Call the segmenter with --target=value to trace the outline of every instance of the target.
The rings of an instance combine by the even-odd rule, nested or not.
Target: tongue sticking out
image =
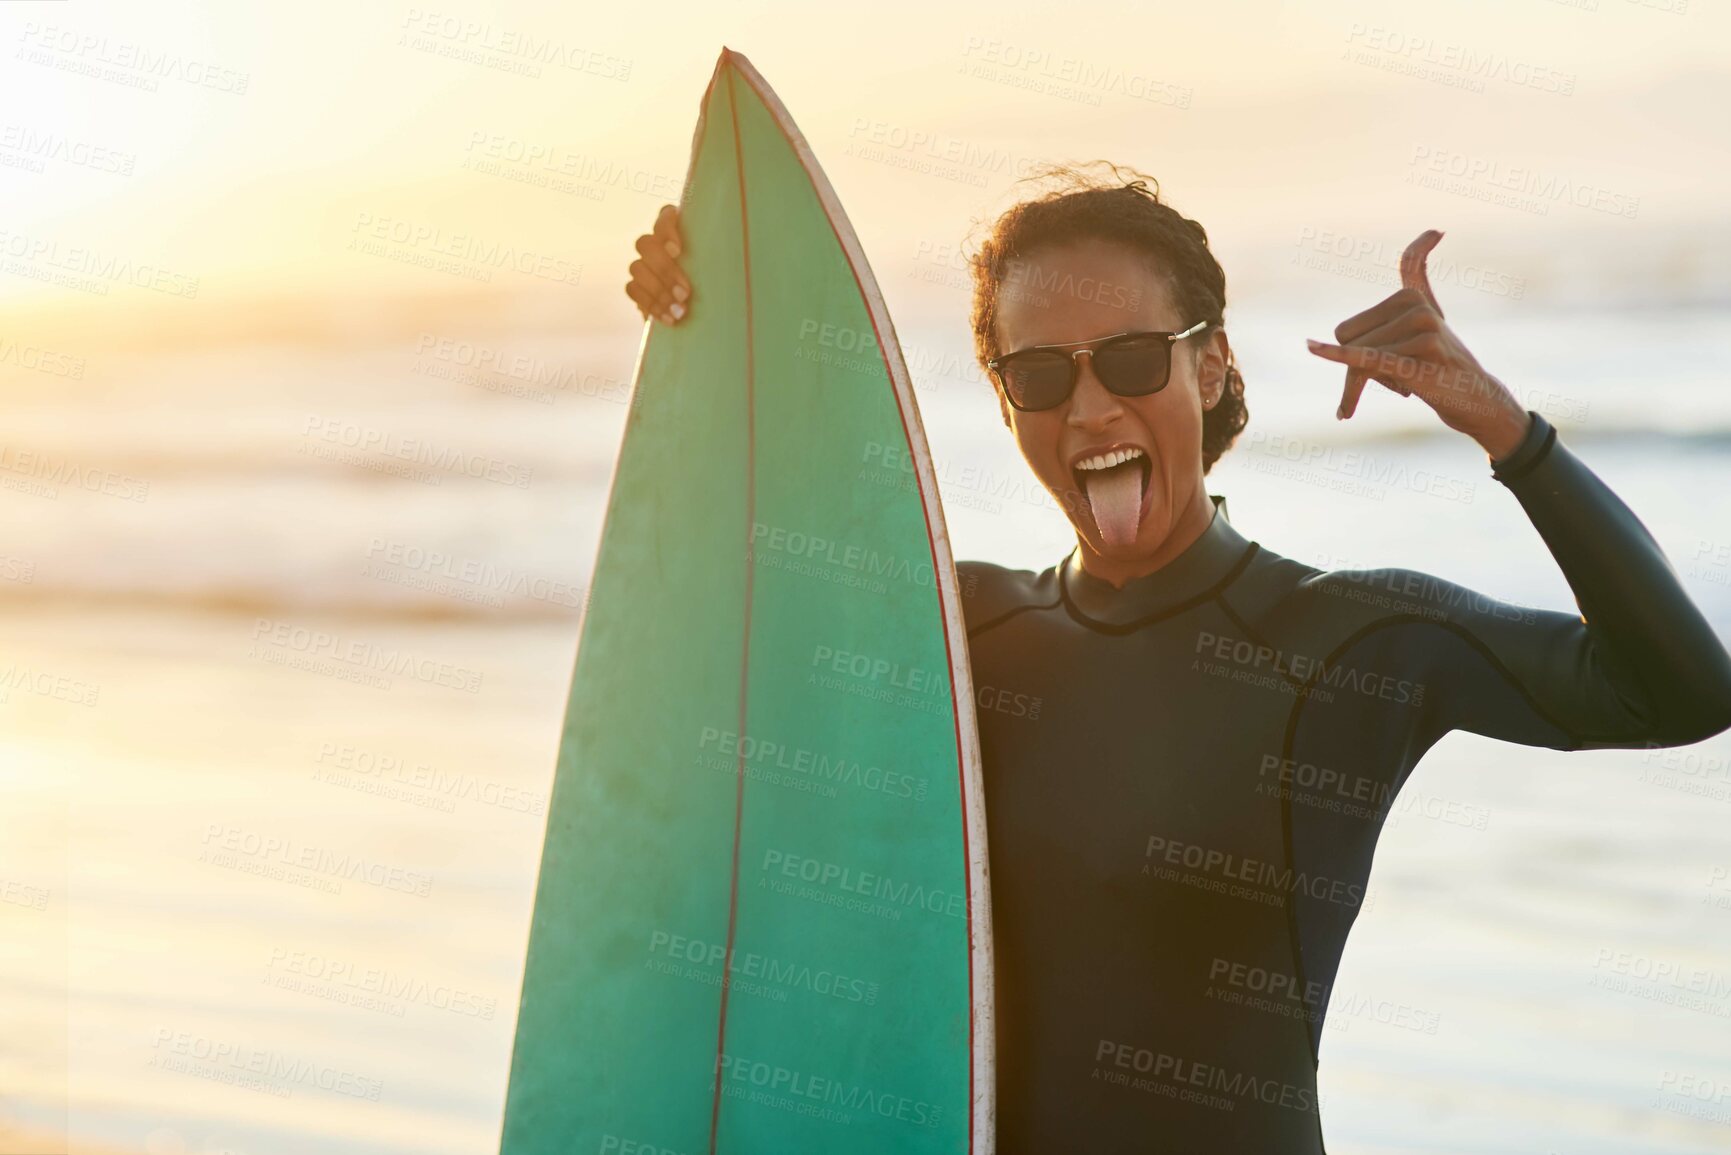
[[[1124,545],[1133,541],[1137,530],[1142,493],[1141,477],[1146,464],[1135,459],[1109,469],[1085,471],[1084,483],[1091,512],[1101,537],[1107,545]]]

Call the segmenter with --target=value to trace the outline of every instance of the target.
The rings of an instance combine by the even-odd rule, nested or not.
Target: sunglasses
[[[1012,405],[1020,411],[1039,411],[1059,406],[1071,396],[1079,376],[1081,354],[1088,354],[1095,373],[1107,390],[1118,396],[1143,396],[1157,393],[1168,384],[1174,344],[1209,327],[1204,320],[1182,332],[1152,331],[1129,332],[1091,341],[1030,347],[987,362]],[[1063,350],[1084,345],[1095,347]]]

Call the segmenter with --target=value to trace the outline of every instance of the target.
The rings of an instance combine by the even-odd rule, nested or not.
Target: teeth
[[[1117,450],[1087,458],[1075,464],[1077,470],[1103,470],[1133,459],[1144,456],[1143,452],[1136,448]]]

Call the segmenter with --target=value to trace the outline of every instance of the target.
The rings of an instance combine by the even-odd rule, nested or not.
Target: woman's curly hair
[[[1037,198],[1021,202],[1000,215],[976,253],[968,257],[975,283],[971,316],[977,358],[982,368],[999,353],[996,325],[1004,283],[1012,260],[1028,256],[1040,248],[1093,238],[1130,246],[1142,254],[1150,271],[1163,278],[1183,319],[1205,319],[1209,326],[1200,336],[1224,327],[1225,283],[1223,270],[1209,250],[1204,228],[1159,199],[1158,182],[1135,169],[1097,160],[1086,165],[1046,164],[1023,180],[1060,179],[1060,186]],[[1203,412],[1202,466],[1205,475],[1246,426],[1248,418],[1243,382],[1233,357],[1229,356],[1224,389],[1214,407]],[[1096,178],[1083,171],[1095,165],[1109,165],[1113,176]]]

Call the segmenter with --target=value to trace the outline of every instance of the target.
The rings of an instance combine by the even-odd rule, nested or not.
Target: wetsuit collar
[[[1083,621],[1105,625],[1124,625],[1173,612],[1210,596],[1256,547],[1231,526],[1223,496],[1209,495],[1216,509],[1207,529],[1188,548],[1157,571],[1130,580],[1120,590],[1082,568],[1079,545],[1059,565],[1060,587],[1069,610]]]

